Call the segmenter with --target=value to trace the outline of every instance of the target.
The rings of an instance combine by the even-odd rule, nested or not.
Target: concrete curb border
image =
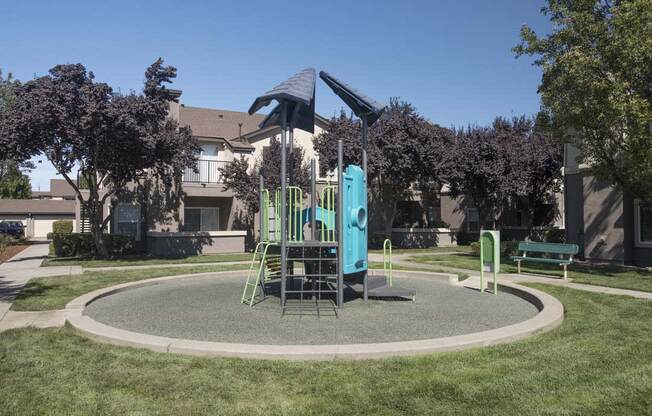
[[[562,323],[564,316],[564,306],[555,298],[543,292],[511,283],[504,282],[499,284],[499,289],[520,297],[534,304],[541,311],[531,319],[515,324],[491,330],[468,334],[431,339],[380,343],[329,345],[269,345],[213,342],[178,339],[131,332],[102,324],[83,314],[86,305],[97,299],[122,291],[182,278],[226,275],[230,276],[239,275],[245,276],[247,271],[230,271],[180,275],[156,278],[122,284],[94,291],[76,298],[66,305],[66,318],[70,325],[81,335],[100,342],[123,346],[143,348],[159,352],[175,353],[198,356],[294,360],[353,360],[429,354],[434,352],[453,351],[494,345],[511,342],[552,330]],[[404,276],[430,278],[446,278],[452,285],[458,276],[442,273],[411,271],[395,271],[396,277]]]

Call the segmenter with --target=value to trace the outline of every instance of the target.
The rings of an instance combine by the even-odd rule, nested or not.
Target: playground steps
[[[403,298],[415,301],[416,297],[416,289],[406,288],[394,285],[390,286],[388,280],[385,276],[370,276],[368,286],[368,296],[378,298]]]

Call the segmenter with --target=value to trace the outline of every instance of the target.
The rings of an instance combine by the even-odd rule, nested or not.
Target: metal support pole
[[[289,138],[289,143],[288,148],[289,152],[288,157],[288,183],[290,186],[294,184],[294,148],[293,143],[294,139],[293,134],[294,127],[292,123],[290,123],[288,132]]]
[[[281,161],[280,184],[281,189],[280,204],[281,250],[281,306],[283,311],[285,310],[286,300],[287,257],[287,208],[286,203],[287,193],[286,172],[287,167],[286,162],[287,150],[286,146],[287,142],[287,125],[286,121],[287,109],[287,102],[282,102],[281,125]]]
[[[337,234],[338,238],[337,259],[338,263],[337,288],[337,307],[342,309],[343,303],[343,295],[344,247],[343,242],[344,238],[343,225],[344,206],[343,197],[344,192],[343,173],[344,168],[343,163],[343,144],[342,140],[338,140],[338,182],[337,205],[337,211],[336,215],[337,219]]]
[[[366,113],[361,116],[362,120],[362,167],[364,175],[365,186],[368,186],[367,169],[367,159],[368,137],[368,126]],[[368,301],[368,269],[363,272],[363,300]],[[369,222],[367,219],[367,225],[364,230],[365,254],[365,264],[368,268],[369,263],[368,260],[368,226]],[[368,197],[365,200],[365,211],[369,216],[368,205]],[[368,196],[368,189],[367,194]]]
[[[263,242],[265,234],[265,227],[268,227],[268,224],[264,224],[264,212],[265,208],[264,189],[264,179],[262,175],[259,175],[259,222],[260,220],[259,227],[259,242]]]
[[[316,163],[314,157],[311,161],[311,200],[310,205],[311,209],[310,213],[311,217],[311,240],[317,240],[316,219]]]

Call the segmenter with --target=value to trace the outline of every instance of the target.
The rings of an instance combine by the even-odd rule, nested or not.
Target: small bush
[[[509,257],[514,256],[517,254],[518,250],[518,245],[519,241],[511,240],[507,241],[501,241],[501,247],[500,249],[502,258],[503,257]]]
[[[58,257],[90,257],[96,254],[94,248],[93,239],[91,234],[69,233],[71,234],[52,234],[52,244],[54,255]],[[106,234],[102,237],[109,256],[120,256],[133,253],[135,248],[133,240],[129,237],[121,235]]]
[[[52,227],[53,231],[53,234],[71,234],[73,231],[73,224],[72,220],[59,220],[54,222]]]
[[[500,241],[500,253],[501,257],[510,257],[516,255],[518,251],[518,241],[509,240],[507,241]],[[473,256],[480,257],[480,243],[477,241],[470,243],[471,252]]]
[[[480,255],[480,243],[477,241],[470,243],[471,252],[474,256],[479,257]]]
[[[0,234],[0,253],[4,252],[4,251],[8,246],[12,244],[14,239],[10,236],[5,234]]]

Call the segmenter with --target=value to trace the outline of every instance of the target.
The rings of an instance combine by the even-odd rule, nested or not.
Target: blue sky
[[[549,23],[539,12],[542,2],[530,0],[407,1],[403,2],[363,1],[154,1],[71,1],[11,2],[2,5],[2,23],[0,27],[0,69],[24,81],[43,74],[55,64],[81,62],[101,80],[122,91],[141,90],[144,69],[159,56],[178,68],[179,75],[173,87],[183,90],[182,102],[187,105],[245,111],[255,97],[306,66],[326,70],[380,101],[396,96],[410,102],[427,118],[444,126],[488,123],[497,115],[506,116],[535,113],[540,105],[536,91],[541,73],[528,59],[515,59],[510,49],[518,42],[519,27],[526,22],[541,34],[549,31]],[[317,86],[317,111],[327,117],[336,113],[343,105],[320,81]],[[34,190],[49,188],[49,179],[57,173],[45,160],[31,175]]]

